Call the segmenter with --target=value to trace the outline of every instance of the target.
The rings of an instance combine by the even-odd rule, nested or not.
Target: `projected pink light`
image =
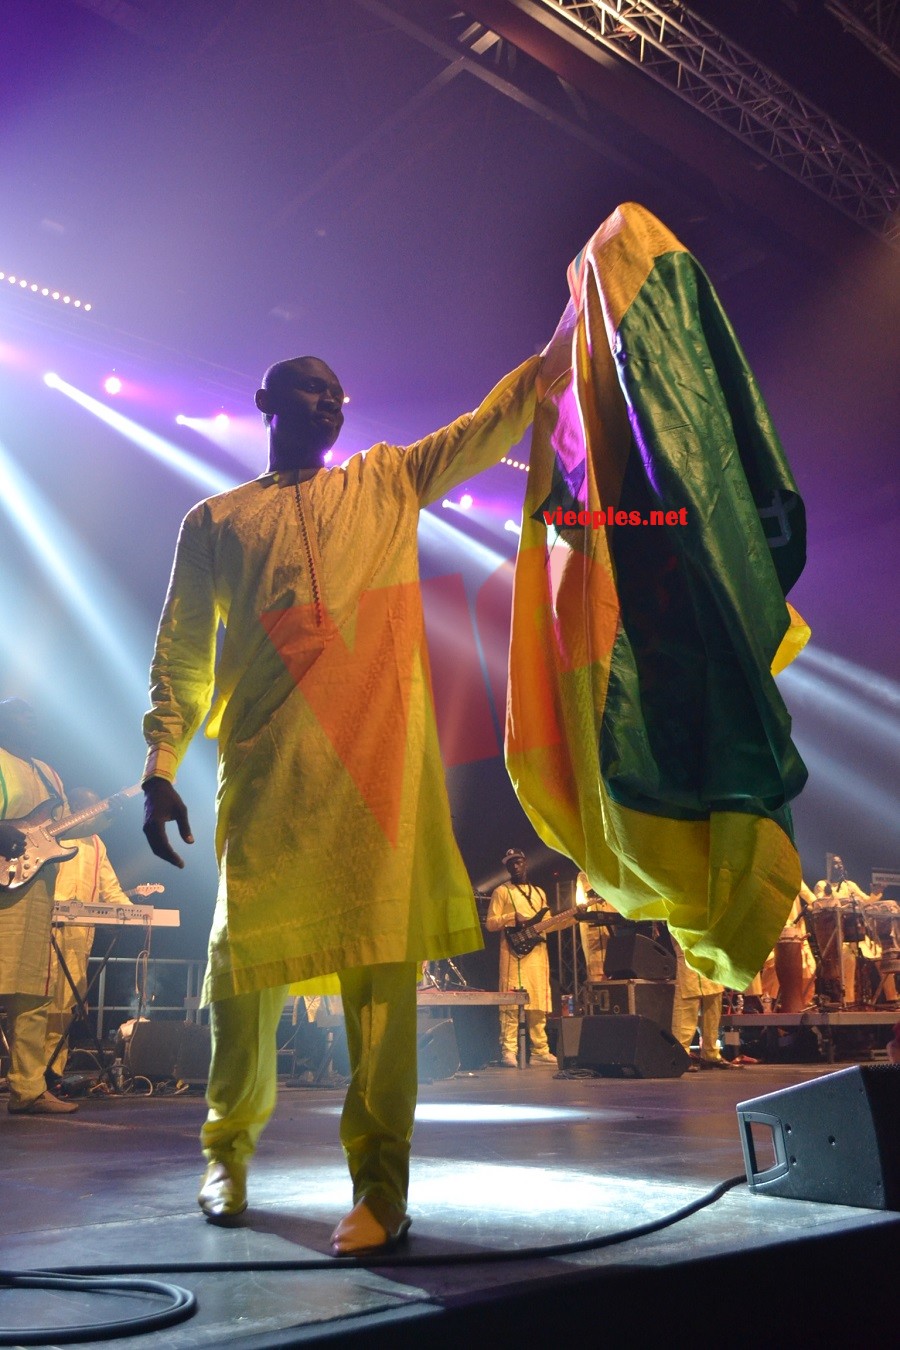
[[[114,396],[120,393],[123,387],[122,380],[115,374],[108,375],[103,383],[103,387],[107,394]]]

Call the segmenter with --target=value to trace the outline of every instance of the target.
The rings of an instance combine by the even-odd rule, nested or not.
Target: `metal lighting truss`
[[[900,0],[826,0],[826,8],[837,18],[844,28],[860,41],[895,75],[900,77]]]
[[[669,0],[540,0],[540,6],[567,19],[580,33],[640,69],[753,148],[761,156],[795,178],[858,223],[896,247],[900,247],[900,178],[891,166],[773,72],[683,4]]]

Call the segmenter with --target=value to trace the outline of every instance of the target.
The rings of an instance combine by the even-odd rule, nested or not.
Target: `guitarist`
[[[46,1090],[44,1050],[49,1006],[49,953],[55,865],[47,863],[27,886],[13,890],[0,890],[0,998],[6,1006],[11,1054],[8,1110],[11,1115],[63,1115],[77,1110],[76,1104],[61,1101]],[[53,769],[35,757],[38,735],[34,710],[20,698],[0,700],[0,854],[7,858],[20,855],[24,845],[24,835],[7,823],[26,815],[42,802],[58,797],[57,817],[66,810],[63,784]]]
[[[516,956],[505,938],[500,944],[499,992],[525,988],[529,996],[526,1014],[531,1047],[531,1062],[557,1066],[557,1059],[550,1053],[546,1032],[546,1017],[551,1005],[548,956],[545,937],[539,936],[531,951],[521,956]],[[520,849],[510,848],[501,860],[509,875],[509,881],[497,887],[492,893],[485,922],[488,930],[522,929],[542,917],[547,908],[546,895],[541,888],[528,883],[525,855]],[[517,1007],[500,1007],[501,1064],[508,1067],[517,1067]]]

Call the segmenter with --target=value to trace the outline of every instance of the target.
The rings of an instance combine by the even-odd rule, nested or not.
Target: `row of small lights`
[[[92,304],[88,302],[83,302],[79,299],[75,299],[56,290],[52,291],[47,287],[41,287],[36,283],[30,283],[25,279],[0,271],[0,281],[6,280],[11,285],[16,286],[55,301],[60,301],[64,304],[70,304],[75,308],[81,308],[86,312],[92,310]]]
[[[500,463],[505,464],[515,469],[527,472],[530,472],[530,466],[526,463],[511,459],[505,456],[501,458]]]

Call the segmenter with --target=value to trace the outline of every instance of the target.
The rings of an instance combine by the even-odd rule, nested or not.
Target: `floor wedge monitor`
[[[900,1065],[856,1065],[736,1105],[748,1184],[754,1193],[885,1210],[900,1210]],[[759,1165],[762,1148],[766,1153],[764,1168]]]

